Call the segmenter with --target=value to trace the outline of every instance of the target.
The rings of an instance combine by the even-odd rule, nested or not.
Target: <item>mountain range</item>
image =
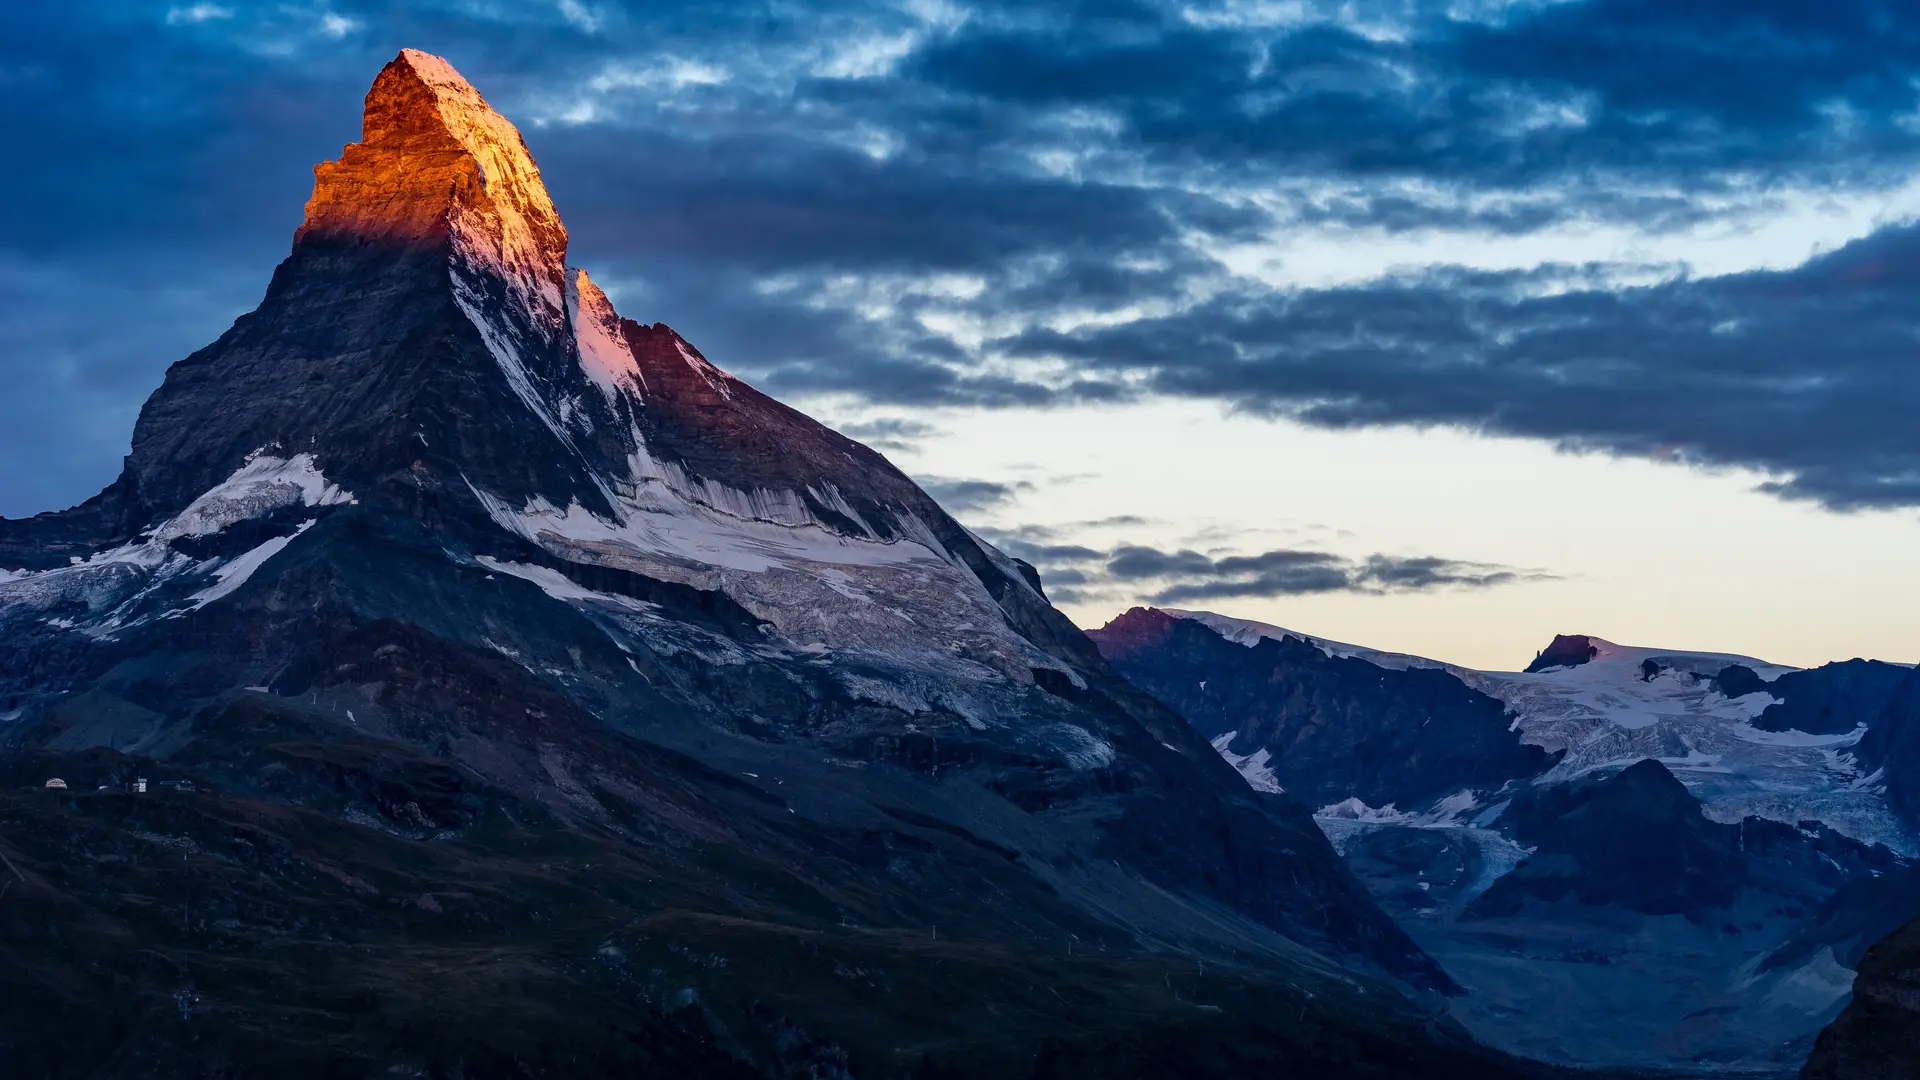
[[[1530,1078],[1618,1075],[1913,1076],[1920,825],[1920,675],[1868,659],[1801,671],[1733,655],[1640,649],[1564,635],[1518,672],[1481,672],[1205,613],[1137,609],[1084,634],[1048,602],[1040,574],[965,527],[887,459],[736,379],[667,325],[629,320],[568,256],[568,235],[521,134],[443,59],[408,49],[381,70],[366,98],[361,139],[318,167],[304,218],[257,308],[169,371],[139,415],[122,473],[101,494],[71,509],[0,523],[0,993],[0,1059],[27,1076],[979,1078],[1207,1077]]]
[[[1300,797],[1375,896],[1464,987],[1451,1011],[1481,1039],[1519,1054],[1568,1064],[1780,1074],[1796,1070],[1816,1047],[1829,1059],[1843,1034],[1870,1044],[1912,1023],[1886,1003],[1910,1000],[1888,992],[1849,1007],[1855,974],[1896,984],[1901,976],[1869,948],[1920,914],[1919,821],[1911,810],[1917,760],[1910,751],[1920,674],[1908,666],[1858,659],[1801,671],[1735,655],[1624,647],[1586,635],[1557,636],[1521,672],[1482,671],[1335,642],[1214,613],[1137,608],[1089,634],[1120,672],[1180,712],[1255,789]],[[1847,1007],[1846,1021],[1820,1034]]]
[[[626,320],[567,255],[567,235],[520,133],[444,60],[409,49],[384,68],[366,97],[362,139],[317,169],[304,220],[259,305],[212,344],[175,364],[140,413],[122,474],[80,507],[0,524],[0,845],[12,883],[0,885],[0,1047],[22,1075],[899,1076],[1538,1076],[1552,1071],[1482,1047],[1444,1011],[1454,980],[1376,904],[1299,803],[1250,789],[1182,717],[1120,677],[1043,594],[1036,573],[967,531],[886,459],[734,379],[666,325]]]

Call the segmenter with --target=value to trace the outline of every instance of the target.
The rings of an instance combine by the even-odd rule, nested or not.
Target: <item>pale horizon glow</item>
[[[1277,625],[1312,635],[1491,670],[1518,670],[1557,633],[1588,634],[1626,645],[1742,654],[1802,668],[1858,656],[1898,662],[1920,661],[1920,571],[1909,555],[1920,534],[1920,512],[1832,512],[1759,493],[1760,475],[1557,451],[1539,442],[1442,430],[1328,431],[1232,413],[1205,402],[1161,401],[1128,406],[898,413],[937,426],[938,432],[888,456],[915,476],[984,478],[1031,485],[1006,504],[959,517],[972,528],[1056,527],[1071,541],[1100,547],[1123,543],[1243,553],[1293,547],[1347,555],[1431,555],[1545,571],[1561,579],[1389,595],[1328,594],[1173,604]],[[1094,628],[1147,597],[1140,595],[1109,603],[1059,605],[1078,625]],[[873,417],[868,412],[815,400],[815,414],[843,424]],[[1086,526],[1122,514],[1149,519],[1139,527]]]

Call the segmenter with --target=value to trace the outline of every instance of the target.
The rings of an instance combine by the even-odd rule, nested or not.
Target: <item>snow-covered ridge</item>
[[[1483,823],[1482,818],[1490,820],[1493,815],[1472,790],[1462,790],[1439,800],[1426,810],[1418,812],[1403,812],[1391,803],[1381,807],[1373,807],[1357,797],[1352,797],[1316,810],[1315,817],[1322,819],[1338,819],[1368,823],[1405,825],[1417,827],[1448,827],[1460,825],[1472,815],[1476,823]],[[1502,801],[1490,809],[1496,812],[1504,807],[1506,802]]]
[[[806,565],[888,565],[945,561],[944,550],[917,519],[894,522],[909,538],[882,539],[831,484],[809,489],[807,495],[864,530],[865,536],[850,536],[820,517],[797,491],[739,490],[710,480],[694,478],[676,463],[656,459],[649,454],[637,430],[630,435],[638,448],[630,455],[628,477],[607,482],[617,515],[609,520],[573,502],[563,509],[538,496],[517,508],[484,491],[475,491],[497,524],[547,547],[558,539],[687,566],[757,573]]]
[[[1588,663],[1533,672],[1482,671],[1408,655],[1370,650],[1266,624],[1200,612],[1169,610],[1167,614],[1197,622],[1249,648],[1263,638],[1300,637],[1332,656],[1358,658],[1390,669],[1436,668],[1507,705],[1524,742],[1565,753],[1561,762],[1537,782],[1552,783],[1619,768],[1649,757],[1662,761],[1705,805],[1708,817],[1727,822],[1751,815],[1790,823],[1816,819],[1856,839],[1881,842],[1902,853],[1920,850],[1888,809],[1877,784],[1863,775],[1849,752],[1862,732],[1833,736],[1761,732],[1751,723],[1775,699],[1763,692],[1730,699],[1713,686],[1713,677],[1729,665],[1744,665],[1768,682],[1796,669],[1737,654],[1635,647],[1587,637],[1596,651]],[[1432,808],[1411,808],[1414,818],[1430,814]]]
[[[624,393],[643,400],[646,388],[644,376],[619,325],[619,317],[608,298],[590,279],[586,271],[575,269],[569,273],[567,294],[568,316],[573,327],[581,365],[588,377],[611,400]]]
[[[153,529],[145,539],[163,543],[176,537],[215,535],[236,522],[262,517],[275,510],[298,503],[310,507],[330,506],[350,502],[354,496],[325,479],[311,454],[302,453],[286,459],[257,451],[225,481],[195,499],[184,511]]]
[[[675,346],[682,360],[713,390],[724,400],[731,400],[733,396],[732,384],[738,381],[734,376],[708,361],[695,350],[691,349],[684,340],[678,339],[676,334]]]
[[[310,454],[282,458],[259,450],[224,481],[199,496],[183,511],[146,532],[138,539],[65,566],[41,571],[0,571],[0,620],[28,613],[59,610],[45,620],[98,637],[106,637],[157,618],[178,616],[229,595],[292,540],[291,536],[274,537],[231,559],[194,559],[170,546],[179,539],[215,536],[241,521],[257,520],[289,507],[324,508],[353,502],[353,494],[326,480]],[[296,535],[312,524],[310,519],[296,526]],[[203,585],[185,597],[177,590]],[[83,617],[70,613],[77,605],[86,608]]]
[[[1255,621],[1237,619],[1210,612],[1165,608],[1160,610],[1165,614],[1204,625],[1229,641],[1250,647],[1262,639],[1282,640],[1292,638],[1310,642],[1324,653],[1333,657],[1362,659],[1381,667],[1399,670],[1411,668],[1452,668],[1444,663],[1406,654],[1385,652],[1313,636],[1305,633]]]

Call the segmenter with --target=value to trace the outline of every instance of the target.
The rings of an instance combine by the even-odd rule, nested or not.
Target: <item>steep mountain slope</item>
[[[44,1075],[291,1074],[921,1076],[1231,1075],[1488,1076],[1542,1073],[1479,1047],[1411,988],[1450,989],[1448,976],[1375,906],[1298,803],[1248,789],[1188,724],[1114,674],[1019,565],[971,535],[886,461],[722,373],[668,327],[628,322],[565,256],[566,236],[519,134],[442,60],[408,50],[382,71],[368,96],[363,140],[318,169],[306,219],[258,310],[173,369],[141,413],[123,476],[81,508],[0,525],[0,760],[7,775],[0,838],[14,881],[0,893],[0,977],[9,999],[0,1044]]]
[[[1255,788],[1300,793],[1365,885],[1469,991],[1452,1009],[1479,1036],[1512,1051],[1567,1063],[1776,1071],[1802,1062],[1817,1030],[1840,1010],[1864,945],[1920,911],[1912,840],[1898,785],[1920,755],[1906,749],[1912,669],[1860,660],[1798,672],[1731,655],[1627,648],[1582,634],[1558,636],[1523,672],[1481,672],[1325,640],[1208,613],[1135,609],[1090,634],[1117,668],[1182,713]]]
[[[1875,718],[1886,706],[1896,688],[1911,675],[1910,667],[1856,658],[1802,671],[1789,672],[1756,687],[1774,699],[1752,723],[1760,730],[1779,732],[1792,730],[1818,735],[1850,734],[1858,726]]]
[[[1920,669],[1914,669],[1896,686],[1892,695],[1868,723],[1858,742],[1854,756],[1861,768],[1869,773],[1861,786],[1883,785],[1885,796],[1892,812],[1914,833],[1920,834]]]
[[[1659,762],[1648,759],[1608,776],[1530,789],[1516,797],[1497,823],[1533,853],[1470,905],[1470,915],[1514,914],[1530,901],[1572,901],[1593,906],[1615,906],[1649,915],[1684,915],[1700,920],[1731,908],[1745,895],[1767,893],[1775,906],[1811,907],[1853,881],[1870,881],[1900,865],[1885,847],[1867,847],[1813,823],[1797,827],[1755,818],[1724,825],[1704,818],[1699,801]]]
[[[1836,1021],[1822,1032],[1800,1076],[1805,1080],[1900,1080],[1920,1074],[1920,919],[1916,919],[1873,946],[1862,960],[1851,1003]]]

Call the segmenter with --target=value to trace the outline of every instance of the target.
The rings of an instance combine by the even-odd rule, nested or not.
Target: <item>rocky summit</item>
[[[318,169],[305,220],[258,308],[170,371],[141,413],[120,478],[85,504],[0,528],[0,1058],[19,1076],[863,1077],[1530,1076],[1548,1072],[1482,1048],[1444,1015],[1452,979],[1378,908],[1298,802],[1250,789],[1191,725],[1121,679],[1043,595],[1034,572],[970,533],[886,460],[729,376],[666,325],[628,321],[566,256],[568,237],[521,135],[443,60],[408,50],[383,69],[367,97],[363,139]]]

